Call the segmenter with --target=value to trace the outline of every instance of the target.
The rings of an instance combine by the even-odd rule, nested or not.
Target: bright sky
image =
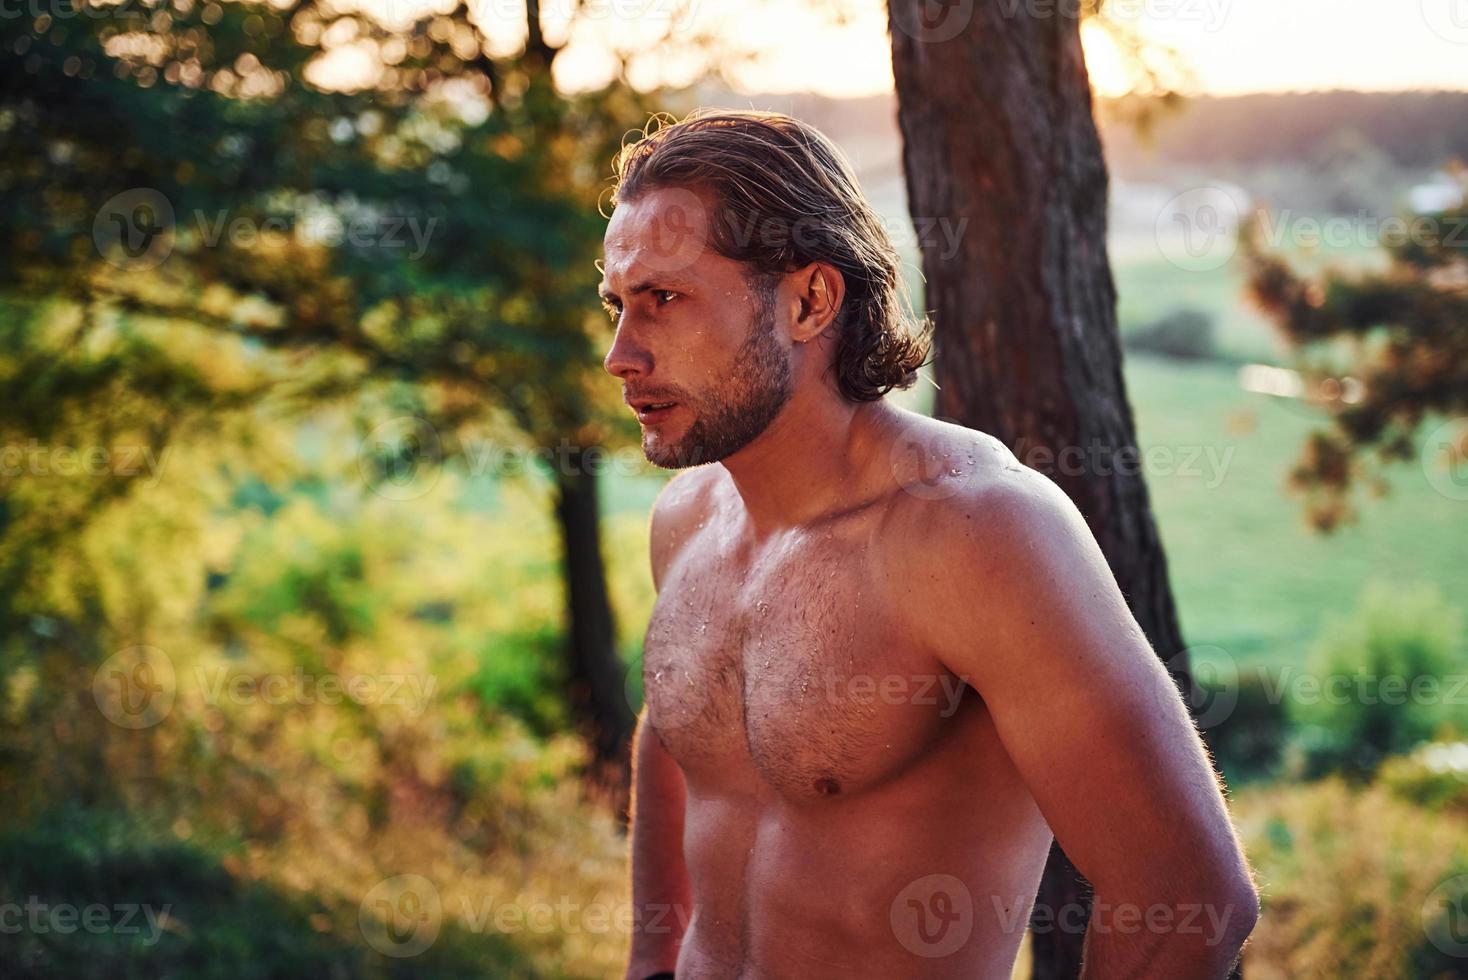
[[[1375,90],[1423,88],[1468,89],[1468,0],[1107,0],[1108,17],[1147,41],[1172,48],[1194,79],[1170,79],[1180,90],[1219,94],[1341,88]],[[843,97],[890,91],[893,84],[884,0],[579,0],[583,7],[576,29],[556,63],[557,82],[565,91],[604,84],[615,70],[607,45],[648,49],[671,20],[715,33],[738,49],[760,52],[760,63],[730,71],[744,92],[812,92]],[[1129,88],[1128,61],[1103,28],[1088,22],[1082,30],[1094,87],[1102,95],[1119,95]],[[470,7],[489,30],[498,54],[516,51],[524,39],[524,0],[469,0]],[[690,82],[700,62],[676,40],[658,47],[631,79],[639,87]],[[320,80],[344,85],[371,77],[382,65],[373,52],[348,44],[335,51]],[[385,19],[397,22],[455,0],[354,0]],[[1009,9],[1050,12],[1077,0],[927,0],[935,11],[973,9],[974,3],[994,3]],[[541,0],[543,29],[554,44],[567,40],[565,26],[578,0]],[[848,11],[847,22],[838,25],[814,8],[824,5]]]
[[[1107,0],[1111,17],[1132,27],[1144,38],[1173,47],[1194,73],[1199,91],[1216,94],[1339,88],[1383,90],[1418,88],[1468,89],[1468,0]],[[693,0],[696,17],[717,24],[722,35],[766,52],[765,65],[736,73],[742,89],[761,92],[812,91],[833,95],[858,95],[892,90],[890,52],[883,2],[844,0],[860,11],[846,27],[833,27],[803,3],[788,1],[732,17],[728,8],[748,9],[739,1]],[[1123,60],[1104,32],[1088,24],[1084,36],[1093,82],[1101,95],[1119,94],[1128,87]],[[575,43],[562,54],[560,81],[569,88],[606,80],[606,63]],[[605,10],[640,4],[654,15],[671,7],[673,0],[600,0]],[[1037,10],[1055,9],[1055,0],[975,0],[982,3],[1034,4]],[[676,79],[680,74],[677,55],[671,52],[667,74]],[[968,0],[946,0],[959,10]],[[943,0],[930,0],[938,10]]]

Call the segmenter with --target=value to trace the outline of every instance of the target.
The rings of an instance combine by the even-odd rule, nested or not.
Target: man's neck
[[[756,533],[765,534],[808,524],[827,515],[848,510],[877,496],[884,477],[890,480],[889,451],[892,435],[900,426],[900,410],[883,399],[871,402],[853,402],[828,389],[810,385],[805,396],[794,394],[776,419],[755,441],[721,462],[730,475]]]

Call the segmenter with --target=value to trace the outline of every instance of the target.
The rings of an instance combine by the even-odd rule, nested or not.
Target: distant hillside
[[[1148,150],[1133,129],[1118,121],[1137,100],[1100,100],[1098,111],[1111,169],[1125,176],[1136,176],[1156,167],[1179,163],[1269,164],[1311,162],[1325,145],[1343,142],[1343,136],[1370,144],[1401,168],[1434,169],[1454,155],[1468,162],[1468,92],[1417,92],[1387,93],[1333,91],[1323,92],[1192,98],[1157,127],[1154,149]]]
[[[1123,177],[1142,177],[1155,168],[1176,164],[1267,164],[1312,162],[1326,143],[1339,142],[1344,135],[1371,144],[1399,168],[1433,169],[1455,155],[1468,162],[1468,91],[1382,93],[1347,91],[1198,97],[1185,101],[1178,110],[1160,113],[1150,147],[1126,120],[1143,101],[1135,98],[1097,100],[1097,114],[1112,172]],[[687,105],[746,106],[790,112],[816,125],[843,145],[867,170],[896,165],[901,153],[893,94],[838,100],[809,94],[737,94],[707,86],[681,97]]]
[[[1329,92],[1194,98],[1174,110],[1156,111],[1149,141],[1128,121],[1142,105],[1137,99],[1098,100],[1097,114],[1112,179],[1112,238],[1150,230],[1163,203],[1183,190],[1218,181],[1240,188],[1250,197],[1274,209],[1287,208],[1299,213],[1370,213],[1383,216],[1407,209],[1410,191],[1453,157],[1468,162],[1468,92],[1385,93],[1333,91]],[[895,95],[834,99],[808,94],[738,95],[709,86],[682,94],[679,111],[695,106],[752,107],[788,112],[815,125],[839,143],[853,160],[865,190],[895,230],[907,220]]]

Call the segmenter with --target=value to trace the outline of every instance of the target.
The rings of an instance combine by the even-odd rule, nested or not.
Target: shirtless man
[[[635,736],[631,855],[635,928],[627,980],[674,975],[680,980],[944,977],[1009,978],[1053,836],[1095,888],[1083,977],[1224,978],[1258,917],[1257,895],[1209,759],[1179,693],[1133,619],[1086,523],[1059,488],[987,435],[900,409],[881,396],[912,383],[929,345],[899,304],[897,256],[842,156],[820,133],[784,115],[740,112],[693,116],[643,139],[618,157],[615,208],[605,235],[602,292],[616,329],[605,363],[642,423],[644,455],[660,466],[683,469],[660,494],[651,518],[651,568],[658,595],[644,647],[645,708]]]

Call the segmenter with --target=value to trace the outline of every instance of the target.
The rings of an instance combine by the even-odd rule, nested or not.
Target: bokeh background
[[[0,975],[30,977],[620,977],[629,935],[622,744],[640,700],[639,654],[652,596],[646,514],[667,475],[645,465],[617,383],[600,369],[611,329],[594,296],[612,157],[655,113],[722,105],[782,109],[818,126],[846,151],[903,256],[915,307],[923,309],[919,249],[945,243],[908,217],[885,8],[873,0],[730,4],[693,0],[115,0],[3,0],[0,30]],[[1109,235],[1129,389],[1209,739],[1262,889],[1265,912],[1244,960],[1250,978],[1468,976],[1468,211],[1468,10],[1450,0],[1119,2],[1089,5],[1081,27],[1111,179]],[[930,384],[892,397],[929,411]]]

